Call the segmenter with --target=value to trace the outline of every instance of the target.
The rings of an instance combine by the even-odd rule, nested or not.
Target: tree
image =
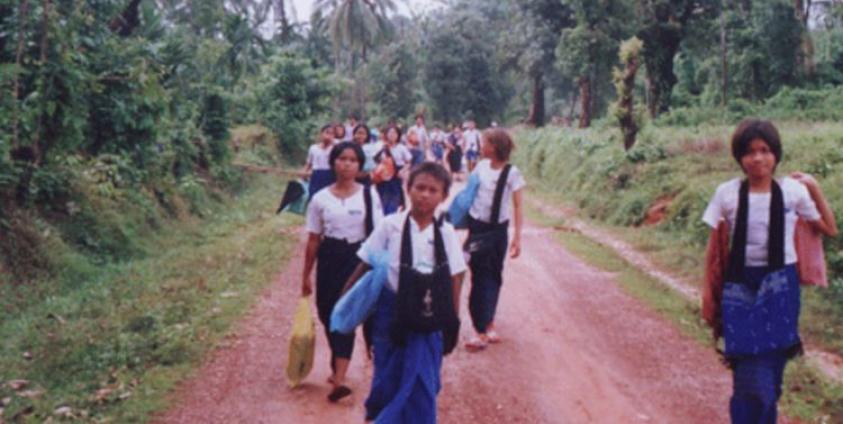
[[[677,81],[674,71],[674,60],[682,42],[688,31],[688,25],[694,25],[696,21],[713,19],[716,15],[717,7],[717,0],[640,0],[639,9],[643,19],[642,25],[637,35],[644,43],[643,55],[648,81],[648,107],[651,118],[670,109],[671,93]]]
[[[382,115],[386,114],[390,117],[407,117],[413,113],[417,99],[418,58],[412,53],[419,48],[409,41],[392,43],[384,47],[367,66],[365,70],[366,79],[369,83],[371,88],[369,92],[370,102],[377,106],[378,113]]]
[[[545,85],[548,74],[554,72],[555,50],[561,30],[574,25],[572,10],[565,4],[557,0],[541,0],[530,2],[515,2],[512,7],[514,11],[513,27],[503,35],[503,53],[507,63],[515,64],[518,69],[529,77],[531,84],[531,104],[526,122],[537,127],[544,125],[546,111],[545,104]]]
[[[580,91],[580,115],[579,128],[589,127],[595,110],[603,100],[600,95],[601,84],[607,84],[610,80],[610,71],[615,61],[617,49],[621,40],[627,38],[631,30],[628,17],[632,15],[627,3],[620,0],[576,0],[569,2],[575,14],[576,27],[563,29],[556,51],[556,65],[567,77],[575,81]]]
[[[365,63],[368,49],[370,49],[380,33],[386,30],[388,26],[387,13],[395,10],[395,4],[393,0],[317,0],[313,9],[328,18],[328,30],[334,45],[337,71],[339,67],[339,59],[345,46],[349,49],[352,72],[356,67],[355,53],[359,53]]]
[[[428,56],[423,66],[424,86],[433,104],[434,114],[437,119],[454,122],[468,118],[470,113],[481,125],[488,124],[496,117],[501,116],[506,105],[506,95],[503,77],[494,61],[493,41],[490,33],[476,30],[484,25],[473,13],[455,12],[447,16],[433,19],[434,25],[427,30],[428,38],[425,43]]]
[[[615,115],[619,122],[623,134],[624,148],[628,151],[635,143],[636,135],[640,127],[640,118],[635,114],[633,92],[635,85],[635,79],[640,63],[639,56],[644,44],[638,37],[634,37],[621,43],[619,51],[619,58],[625,69],[616,68],[612,71],[618,98],[614,108]]]
[[[282,151],[286,153],[302,152],[312,139],[317,126],[313,118],[327,111],[330,105],[330,100],[334,93],[333,87],[324,71],[313,67],[309,60],[294,53],[285,52],[272,57],[267,64],[263,65],[259,76],[253,89],[255,101],[253,106],[255,116],[265,125],[272,129],[279,138]]]

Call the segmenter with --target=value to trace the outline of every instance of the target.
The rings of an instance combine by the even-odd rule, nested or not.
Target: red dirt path
[[[619,289],[612,274],[591,267],[562,248],[548,230],[528,225],[523,236],[521,258],[507,262],[497,322],[497,326],[505,341],[480,353],[470,353],[461,347],[445,360],[442,372],[444,387],[439,396],[439,423],[726,423],[730,377],[713,353],[683,335],[654,312]],[[238,327],[229,344],[214,351],[195,377],[183,383],[174,394],[173,408],[155,418],[160,423],[363,423],[363,406],[372,370],[362,354],[360,336],[348,377],[355,394],[335,405],[324,400],[329,390],[326,340],[318,323],[316,363],[305,384],[296,390],[288,390],[284,377],[290,321],[298,295],[303,249],[298,249],[281,274]],[[465,306],[468,284],[463,293],[463,340],[471,335],[470,321]]]

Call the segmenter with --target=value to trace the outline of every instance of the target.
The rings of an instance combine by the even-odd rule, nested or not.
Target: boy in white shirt
[[[455,347],[459,329],[459,304],[462,279],[466,266],[454,228],[448,222],[438,222],[434,215],[437,208],[447,197],[450,184],[448,172],[441,165],[425,162],[414,169],[409,177],[408,190],[411,206],[409,210],[386,217],[359,249],[358,256],[364,263],[377,252],[386,251],[390,257],[386,285],[381,292],[374,315],[374,372],[370,396],[366,402],[366,419],[378,423],[422,422],[436,423],[436,398],[441,386],[440,373],[443,353],[447,354]],[[368,267],[361,264],[347,282],[348,288],[362,276]]]

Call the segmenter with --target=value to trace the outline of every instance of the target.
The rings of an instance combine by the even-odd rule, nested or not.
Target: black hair
[[[335,124],[326,124],[322,126],[319,132],[320,134],[326,130],[329,129],[331,129],[333,133],[334,125]]]
[[[329,157],[329,162],[331,170],[333,171],[335,163],[337,159],[345,150],[350,149],[354,152],[357,158],[359,167],[358,170],[362,170],[365,160],[365,156],[363,151],[361,147],[357,144],[353,142],[342,142],[335,145],[330,152]]]
[[[750,145],[753,140],[758,139],[764,140],[775,157],[776,164],[780,163],[782,156],[782,147],[779,133],[775,126],[769,121],[760,119],[745,119],[739,123],[734,132],[731,139],[732,156],[740,165],[742,157],[746,155]]]
[[[443,184],[444,195],[447,199],[451,183],[451,178],[449,172],[440,164],[433,162],[422,162],[413,168],[409,174],[407,186],[408,190],[413,184],[417,176],[424,174],[429,175]]]
[[[339,123],[338,123],[334,125],[334,132],[335,138],[337,137],[336,133],[337,129],[341,130],[342,132],[342,137],[345,137],[346,135],[346,131],[345,126]]]
[[[385,132],[384,133],[384,140],[387,141],[389,140],[388,133],[389,135],[390,130],[396,130],[398,135],[398,140],[396,141],[400,143],[403,133],[400,127],[396,125],[392,125],[388,126]]]
[[[352,132],[352,140],[354,136],[354,135],[358,130],[358,129],[362,128],[366,130],[367,137],[364,143],[365,144],[371,142],[371,132],[369,127],[365,124],[361,123],[354,127],[353,131]]]

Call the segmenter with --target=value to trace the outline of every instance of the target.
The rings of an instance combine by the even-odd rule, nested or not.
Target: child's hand
[[[515,239],[511,242],[510,247],[510,256],[513,260],[514,259],[519,257],[521,252],[520,241],[519,239]]]
[[[803,184],[809,189],[818,187],[818,184],[815,178],[809,174],[801,172],[794,172],[790,174],[790,177]]]
[[[308,277],[304,277],[302,281],[302,296],[305,297],[311,295],[313,290],[312,286],[313,287],[311,279]]]

